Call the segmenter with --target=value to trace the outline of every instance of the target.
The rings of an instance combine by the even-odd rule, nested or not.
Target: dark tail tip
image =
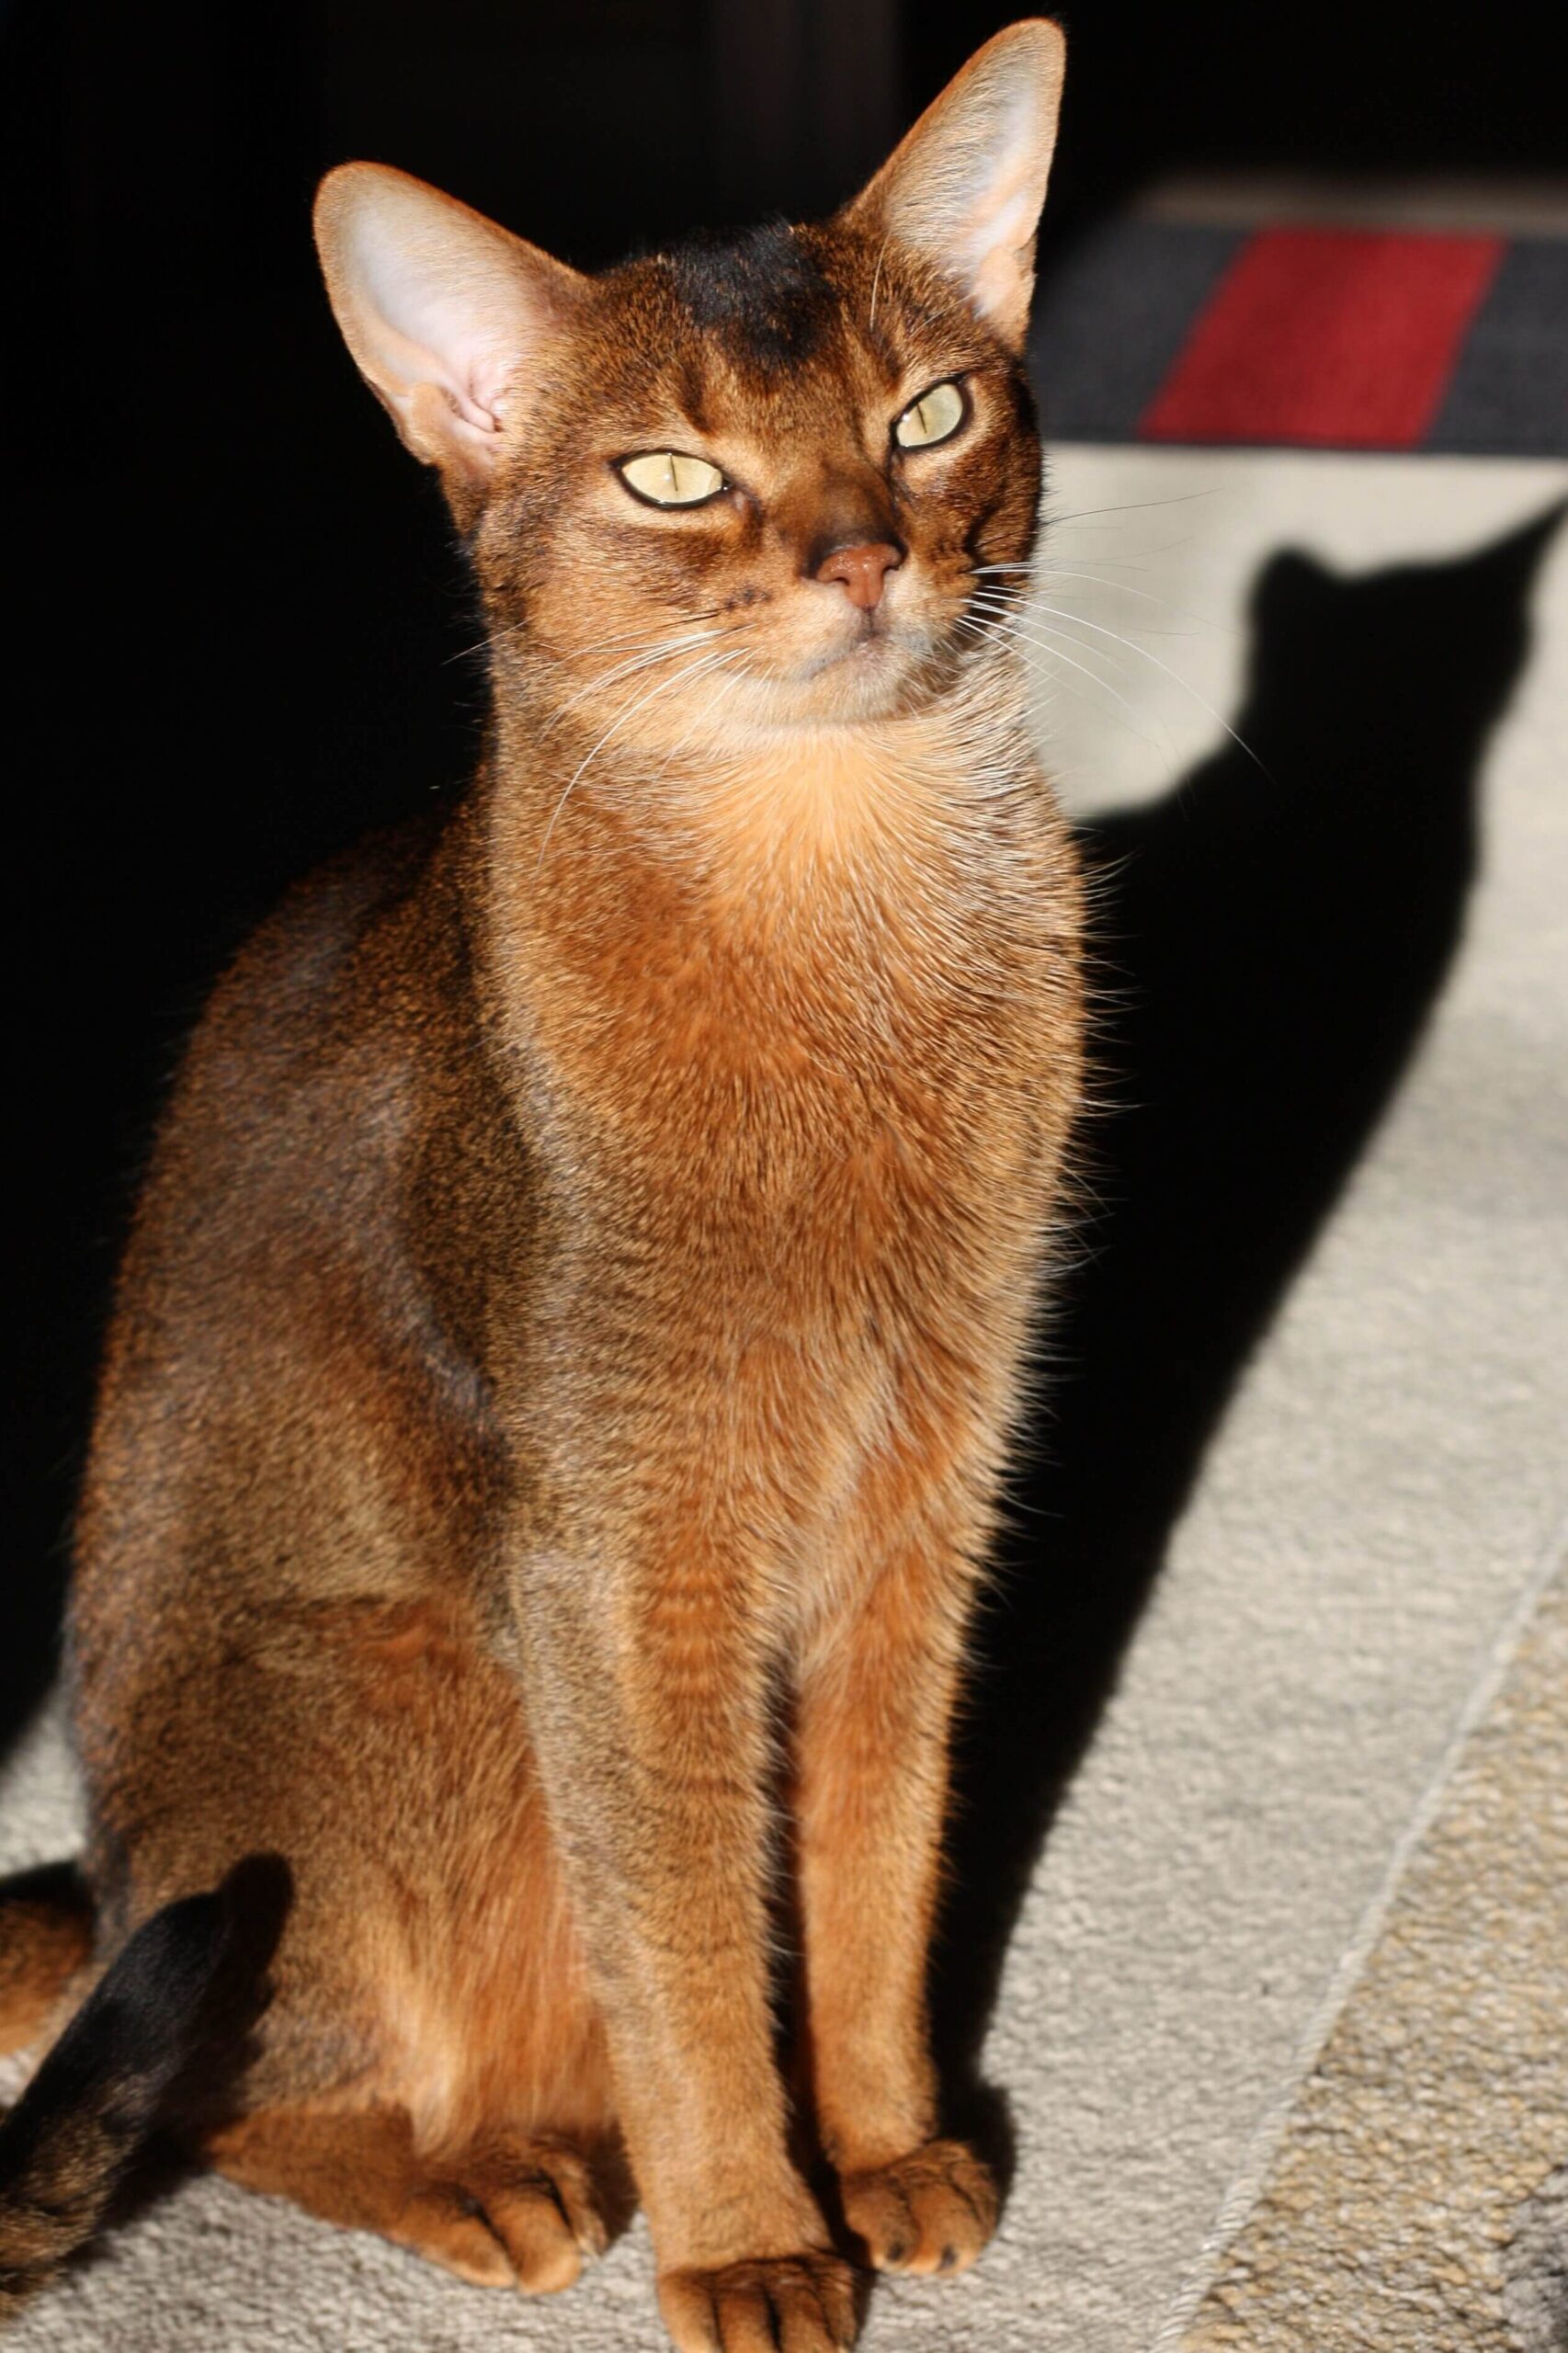
[[[137,1930],[45,2059],[26,2092],[0,2127],[0,2314],[16,2308],[36,2292],[94,2231],[176,2080],[190,2063],[204,2029],[209,1996],[222,1976],[233,1931],[233,1905],[221,1892],[187,1897],[167,1905]]]

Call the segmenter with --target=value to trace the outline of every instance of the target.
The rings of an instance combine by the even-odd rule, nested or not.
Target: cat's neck
[[[739,1119],[759,1120],[777,1097],[800,1115],[775,1155],[790,1165],[801,1138],[837,1133],[845,1086],[863,1110],[889,1101],[917,1064],[937,1088],[998,1051],[1023,1051],[1017,1029],[1035,1019],[1042,975],[1058,961],[1064,857],[1061,822],[1028,740],[1021,700],[992,682],[991,691],[934,700],[924,711],[863,727],[801,730],[744,745],[706,773],[690,760],[652,767],[629,756],[590,777],[559,751],[528,768],[529,737],[504,745],[472,806],[483,984],[506,1076],[530,1135],[553,1134],[570,1160],[580,1119],[676,1148],[672,1121],[688,1120],[681,1151],[707,1168]],[[828,1092],[808,1118],[801,1104],[818,1082]],[[711,1115],[690,1129],[690,1106],[704,1099]]]
[[[1011,659],[969,664],[945,688],[905,711],[849,722],[767,726],[733,710],[671,745],[607,741],[598,723],[562,723],[560,714],[523,699],[499,710],[489,792],[500,822],[492,838],[508,868],[528,867],[544,891],[559,886],[568,868],[601,872],[628,857],[700,893],[790,896],[864,885],[890,868],[907,880],[966,842],[977,848],[994,832],[997,813],[1034,772],[1022,671]]]

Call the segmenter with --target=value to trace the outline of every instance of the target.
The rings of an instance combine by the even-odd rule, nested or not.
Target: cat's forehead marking
[[[732,240],[695,240],[674,250],[666,258],[672,292],[699,336],[714,338],[732,360],[771,368],[799,366],[814,357],[832,337],[838,317],[838,296],[808,242],[787,224],[775,222]]]
[[[868,334],[865,313],[871,260],[837,223],[796,228],[778,222],[730,239],[700,238],[632,264],[606,287],[614,303],[606,323],[614,381],[625,386],[628,406],[647,410],[639,430],[668,430],[679,416],[702,437],[748,438],[766,472],[768,455],[807,442],[820,449],[862,430],[858,420],[879,412],[902,374],[899,360],[884,333]]]

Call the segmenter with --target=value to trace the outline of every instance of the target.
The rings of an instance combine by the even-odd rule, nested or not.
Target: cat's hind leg
[[[514,2287],[534,2294],[559,2291],[577,2279],[585,2256],[602,2252],[608,2234],[587,2155],[567,2140],[488,2131],[450,2160],[422,2154],[415,2146],[411,2117],[402,2107],[376,2106],[352,2110],[302,2108],[267,2109],[212,2132],[206,2143],[207,2159],[224,2176],[248,2188],[288,2199],[338,2226],[372,2231],[411,2249],[473,2284]]]
[[[24,2049],[47,2030],[90,1966],[94,1936],[94,1905],[87,1885],[74,1863],[57,1863],[23,1871],[0,1881],[0,2055]]]

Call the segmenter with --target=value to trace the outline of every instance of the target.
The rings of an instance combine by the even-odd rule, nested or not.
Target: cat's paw
[[[418,2188],[405,2208],[395,2236],[474,2284],[517,2287],[529,2293],[553,2293],[571,2286],[579,2275],[585,2255],[602,2254],[608,2236],[588,2162],[577,2150],[564,2143],[492,2134],[466,2153],[449,2177],[434,2178]]]
[[[849,2266],[830,2253],[812,2251],[788,2256],[737,2262],[719,2268],[674,2270],[661,2275],[658,2292],[662,2314],[679,2353],[840,2353],[854,2343],[858,2326],[854,2275]]]
[[[887,2165],[843,2174],[839,2184],[844,2217],[851,2231],[864,2243],[870,2266],[879,2270],[916,2275],[959,2272],[970,2267],[989,2242],[997,2222],[998,2198],[989,2169],[961,2143],[939,2139],[927,2143]]]

